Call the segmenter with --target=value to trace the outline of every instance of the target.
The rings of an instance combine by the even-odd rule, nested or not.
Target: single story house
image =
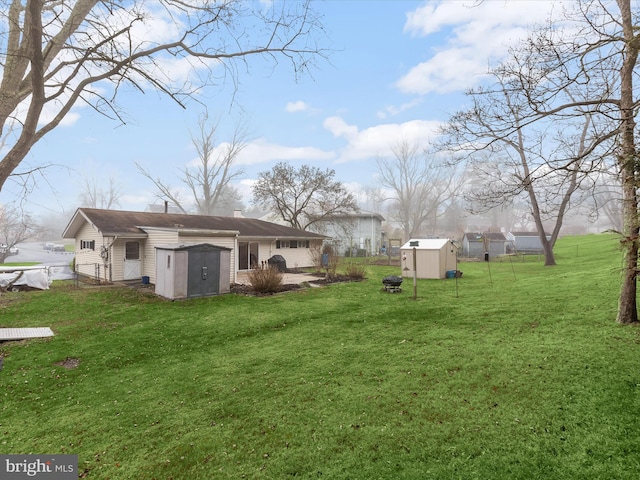
[[[514,252],[526,254],[541,254],[544,250],[538,232],[509,232],[506,237],[509,243],[509,249]],[[547,235],[547,239],[550,240],[550,235]]]
[[[415,251],[416,278],[431,279],[441,279],[446,278],[446,272],[449,271],[457,270],[457,246],[452,240],[446,239],[411,239],[400,248],[401,260],[402,276],[413,278],[414,274],[414,260],[413,256]]]
[[[492,259],[500,255],[505,255],[508,242],[504,234],[500,232],[486,232],[482,233],[472,232],[467,232],[463,237],[462,245],[463,247],[463,255],[469,258],[484,258],[488,252],[489,258]]]
[[[246,271],[255,266],[264,266],[273,255],[280,255],[285,259],[287,268],[309,267],[315,264],[311,252],[320,250],[326,236],[256,219],[245,218],[111,210],[88,208],[78,208],[64,231],[62,237],[75,240],[75,270],[82,275],[106,281],[134,280],[148,277],[149,283],[156,284],[156,247],[163,247],[202,243],[230,249],[229,266],[230,283],[235,283],[238,272]]]

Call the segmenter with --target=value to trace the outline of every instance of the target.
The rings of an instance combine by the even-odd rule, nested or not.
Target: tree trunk
[[[617,318],[618,322],[624,324],[638,322],[636,299],[637,295],[637,275],[639,242],[638,203],[636,188],[638,183],[636,170],[636,154],[634,132],[635,127],[633,93],[633,75],[639,51],[639,39],[634,36],[634,29],[630,5],[630,0],[617,0],[620,10],[625,42],[624,51],[624,60],[620,70],[621,95],[620,100],[620,153],[618,160],[622,179],[623,193],[623,237],[624,263]]]

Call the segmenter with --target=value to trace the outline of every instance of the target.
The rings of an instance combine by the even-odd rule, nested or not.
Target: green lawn
[[[60,283],[48,291],[1,295],[0,326],[51,326],[57,335],[52,339],[0,345],[5,364],[0,376],[0,453],[78,453],[81,473],[95,479],[331,478],[338,479],[636,479],[640,470],[640,327],[615,324],[621,257],[613,234],[563,238],[556,247],[558,266],[545,268],[538,257],[499,262],[461,263],[462,279],[418,280],[418,300],[413,300],[412,279],[406,279],[400,294],[382,292],[382,277],[400,272],[397,267],[367,266],[367,281],[340,284],[260,298],[230,295],[175,303],[124,288],[76,288]],[[67,369],[55,364],[69,358],[80,359],[77,368]]]

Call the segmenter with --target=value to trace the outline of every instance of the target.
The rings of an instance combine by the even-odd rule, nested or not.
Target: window
[[[171,255],[167,255],[167,269],[169,270],[171,267]]]
[[[139,242],[125,242],[125,260],[140,260]]]
[[[80,247],[82,250],[86,249],[91,250],[95,250],[95,240],[88,241],[86,240],[81,240],[80,243]]]
[[[276,249],[287,248],[309,248],[309,240],[276,240]]]

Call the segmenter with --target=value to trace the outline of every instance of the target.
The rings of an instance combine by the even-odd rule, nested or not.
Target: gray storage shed
[[[230,269],[231,249],[206,243],[194,244],[167,245],[156,247],[156,276],[155,293],[170,299],[180,299],[216,295],[230,292]]]

